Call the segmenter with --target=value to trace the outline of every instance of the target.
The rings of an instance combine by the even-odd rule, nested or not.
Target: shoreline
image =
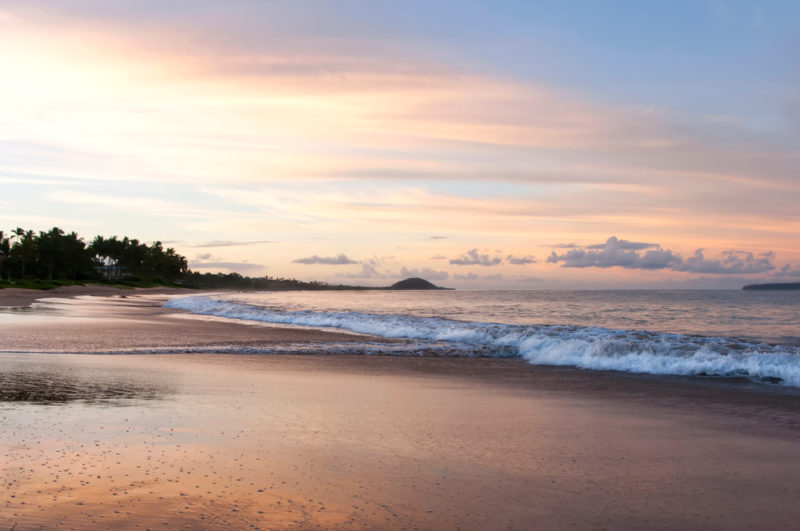
[[[0,328],[0,351],[56,353],[136,354],[125,349],[142,349],[148,355],[177,355],[183,346],[189,352],[199,354],[214,354],[214,348],[231,347],[235,350],[223,350],[216,353],[248,356],[291,355],[291,352],[257,352],[235,351],[236,346],[243,346],[267,349],[284,344],[308,344],[312,346],[327,343],[398,343],[404,340],[361,334],[344,330],[284,325],[199,315],[183,310],[163,307],[163,303],[173,296],[206,294],[210,291],[172,288],[142,288],[122,289],[105,286],[94,285],[85,287],[71,286],[45,292],[34,290],[16,290],[24,293],[11,293],[3,300],[3,292],[12,289],[0,290],[0,308],[28,308],[31,303],[50,298],[56,311],[49,314],[63,313],[58,320],[18,321],[13,327]],[[306,353],[298,354],[304,356],[398,359],[398,366],[406,369],[416,363],[407,360],[451,359],[450,369],[460,373],[459,360],[484,360],[487,364],[483,368],[491,372],[493,359],[499,367],[505,362],[513,363],[527,374],[531,371],[551,371],[641,382],[641,386],[664,383],[668,385],[708,387],[737,392],[775,395],[800,396],[800,388],[751,380],[746,378],[693,375],[675,375],[581,368],[570,366],[533,365],[523,358],[481,357],[423,357],[384,354]],[[104,326],[93,327],[91,336],[86,337],[86,323],[100,323]],[[59,309],[59,298],[76,303]],[[55,324],[59,332],[50,338],[48,332]],[[10,301],[27,301],[27,305],[10,305]],[[70,349],[62,348],[65,343],[75,347]],[[88,295],[91,299],[77,300]]]
[[[57,297],[70,298],[80,296],[115,297],[139,295],[182,294],[196,291],[183,288],[155,287],[151,288],[120,288],[98,284],[88,284],[81,286],[62,286],[48,290],[25,289],[19,288],[6,288],[0,289],[0,307],[26,307],[41,299]]]
[[[14,326],[0,326],[0,350],[26,349],[31,353],[0,353],[0,501],[0,525],[12,528],[64,527],[94,529],[141,527],[263,528],[484,529],[513,528],[582,529],[617,528],[746,529],[751,527],[792,529],[800,515],[796,500],[800,493],[800,392],[709,378],[669,377],[530,365],[522,359],[345,355],[193,354],[36,354],[35,350],[103,351],[112,346],[211,346],[223,343],[261,344],[363,342],[365,337],[329,331],[273,327],[241,322],[179,318],[181,312],[160,307],[165,296],[48,300],[41,310],[5,313]]]

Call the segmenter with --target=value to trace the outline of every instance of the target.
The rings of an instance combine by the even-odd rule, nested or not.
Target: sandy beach
[[[793,529],[800,518],[800,392],[728,380],[659,377],[532,366],[521,360],[364,356],[207,354],[105,355],[79,353],[139,347],[198,347],[239,342],[267,346],[290,342],[323,343],[364,340],[354,335],[181,318],[159,306],[163,297],[68,299],[28,310],[0,312],[0,527],[16,529],[249,529],[319,528],[350,529]]]
[[[0,307],[26,307],[39,299],[58,297],[92,296],[99,297],[125,297],[144,294],[184,294],[188,290],[161,287],[149,288],[137,288],[123,289],[111,286],[96,284],[87,284],[82,286],[75,285],[58,287],[51,290],[41,290],[10,288],[0,289]]]

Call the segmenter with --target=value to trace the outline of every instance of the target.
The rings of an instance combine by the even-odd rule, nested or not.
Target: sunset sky
[[[163,241],[187,257],[192,270],[292,277],[381,286],[412,275],[461,289],[531,289],[640,287],[715,288],[762,281],[800,281],[800,3],[793,1],[545,2],[511,1],[181,1],[0,0],[0,230],[65,228],[90,239],[97,233]]]

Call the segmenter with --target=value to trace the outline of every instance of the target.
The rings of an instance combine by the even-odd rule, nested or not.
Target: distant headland
[[[763,284],[757,284],[747,285],[742,288],[744,290],[800,290],[800,283],[765,283]]]
[[[437,286],[426,280],[421,278],[413,277],[397,282],[388,288],[391,290],[450,290],[454,288],[446,288]]]

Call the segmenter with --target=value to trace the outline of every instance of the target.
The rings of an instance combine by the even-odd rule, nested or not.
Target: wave
[[[540,325],[517,325],[458,321],[435,317],[357,312],[287,311],[275,308],[225,301],[202,296],[191,296],[168,301],[164,307],[184,310],[195,314],[266,323],[340,329],[368,335],[417,341],[398,348],[382,347],[389,353],[427,355],[520,357],[536,365],[570,366],[587,369],[620,371],[666,375],[698,375],[732,377],[743,377],[800,388],[800,347],[752,342],[740,339],[682,335],[630,330],[614,330],[596,327]]]

